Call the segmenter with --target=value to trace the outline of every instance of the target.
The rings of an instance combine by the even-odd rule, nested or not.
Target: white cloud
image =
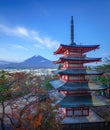
[[[10,46],[20,50],[24,50],[28,51],[29,49],[21,45],[15,44],[16,45],[12,45]]]
[[[39,46],[39,49],[41,45],[41,48],[45,46],[45,47],[50,48],[57,48],[60,43],[56,40],[52,40],[52,39],[46,36],[44,36],[42,37],[37,31],[29,30],[23,27],[17,27],[13,28],[0,24],[0,32],[10,36],[13,36],[24,37],[28,38],[37,42],[37,43],[35,44],[37,48]],[[38,42],[38,46],[37,45]]]
[[[44,40],[38,36],[37,35],[33,37],[33,39],[42,44],[44,43]]]
[[[22,27],[17,27],[15,31],[19,34],[25,36],[29,37],[29,35],[28,30]]]
[[[38,44],[34,44],[34,48],[35,47],[39,49],[44,49],[44,47]]]
[[[59,44],[59,42],[55,40],[53,40],[48,37],[42,37],[42,38],[38,36],[35,36],[32,38],[44,46],[45,46],[49,48],[57,48]]]
[[[22,27],[18,27],[12,28],[5,26],[1,24],[0,25],[0,32],[2,32],[8,35],[13,36],[27,36],[28,37],[29,36],[28,31],[28,30]]]
[[[59,42],[55,40],[51,40],[50,38],[44,38],[44,44],[48,45],[47,46],[47,47],[52,48],[52,47],[57,48],[59,44]]]

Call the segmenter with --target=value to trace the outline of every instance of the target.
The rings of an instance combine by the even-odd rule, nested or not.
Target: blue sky
[[[90,52],[87,56],[96,57],[100,57],[104,58],[110,55],[110,0],[0,0],[0,59],[2,60],[15,61],[19,62],[24,60],[34,55],[40,55],[51,60],[55,60],[59,57],[52,54],[58,47],[61,43],[66,44],[70,44],[70,24],[71,16],[75,17],[74,18],[75,34],[75,40],[76,44],[89,45],[100,44],[100,50]]]

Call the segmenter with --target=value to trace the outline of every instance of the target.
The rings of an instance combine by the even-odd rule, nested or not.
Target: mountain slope
[[[5,60],[0,60],[0,65],[2,65],[11,63],[13,62],[3,61]]]
[[[53,62],[43,57],[38,55],[39,56],[34,56],[22,62],[18,63],[12,63],[1,65],[0,64],[0,68],[4,69],[8,68],[9,70],[9,68],[16,69],[28,69],[33,68],[33,69],[37,68],[35,69],[42,68],[56,68],[57,66],[52,63]]]

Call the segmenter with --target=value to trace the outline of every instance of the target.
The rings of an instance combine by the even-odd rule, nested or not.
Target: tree
[[[104,85],[108,86],[109,88],[110,84],[110,56],[109,56],[104,59],[104,60],[106,64],[100,65],[101,66],[96,66],[95,70],[96,68],[96,70],[104,72],[104,75],[98,76],[98,80]]]
[[[4,120],[7,120],[10,124],[13,129],[28,130],[52,130],[50,129],[57,130],[55,129],[59,130],[60,128],[60,123],[61,117],[58,117],[57,111],[56,108],[58,106],[51,105],[54,103],[53,102],[48,96],[48,91],[40,87],[37,87],[36,84],[39,85],[35,82],[42,81],[40,79],[37,81],[37,78],[38,77],[23,73],[12,73],[14,74],[7,73],[4,71],[2,71],[0,77],[0,94],[1,92],[2,96],[0,96],[0,106],[2,107],[2,111],[0,111],[0,116],[1,126],[2,130],[5,130],[5,124]],[[24,92],[28,90],[28,94]],[[9,97],[8,95],[10,94],[11,96]],[[31,84],[30,82],[31,80]]]
[[[2,130],[5,130],[4,120],[5,116],[5,102],[9,97],[10,93],[8,83],[9,85],[9,82],[5,74],[5,72],[3,69],[0,74],[0,104],[2,108],[2,111],[0,115],[1,126]]]
[[[50,79],[46,81],[45,83],[45,87],[48,91],[49,90],[53,88],[50,83],[49,84]]]
[[[61,69],[63,66],[64,65],[60,64],[59,63],[58,70],[62,70]]]
[[[20,111],[17,107],[17,111],[20,113],[15,114],[17,113],[12,114],[14,115],[13,118],[16,118],[17,122],[13,125],[14,128],[18,128],[24,130],[22,129],[33,130],[60,130],[61,126],[60,121],[61,123],[61,117],[58,118],[57,116],[57,112],[54,112],[55,109],[56,111],[56,107],[51,105],[51,103],[52,103],[50,99],[49,98],[46,102],[34,103],[27,105],[21,110]]]
[[[102,83],[102,85],[110,86],[109,85],[108,83],[109,83],[107,78],[106,75],[100,75],[102,76],[98,76],[98,81]]]
[[[26,79],[26,75],[23,73],[18,73],[10,74],[6,72],[3,69],[0,73],[0,109],[1,107],[0,112],[0,116],[1,126],[2,130],[5,130],[5,119],[6,121],[8,116],[7,112],[10,111],[10,110],[12,106],[12,102],[18,97],[18,93],[20,93],[22,96],[24,93],[22,90],[21,92],[22,88],[20,90],[21,85],[23,85],[24,80],[22,79]],[[9,110],[6,110],[7,109]]]

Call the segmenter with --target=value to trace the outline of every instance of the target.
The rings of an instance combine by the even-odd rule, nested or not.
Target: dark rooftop
[[[80,48],[84,47],[82,48],[90,48],[95,47],[99,47],[101,45],[80,45],[76,44],[70,45],[72,44],[68,45],[62,44],[59,46],[71,47]]]
[[[74,60],[78,61],[83,60],[83,61],[88,60],[92,60],[92,61],[96,60],[100,60],[102,58],[96,58],[84,57],[74,57],[68,56],[66,57],[62,57],[59,59],[70,60]]]
[[[70,108],[75,107],[79,107],[84,106],[82,107],[87,106],[103,106],[108,105],[106,101],[102,100],[103,99],[99,96],[83,95],[85,96],[69,96],[71,95],[67,96],[59,103],[61,106],[62,107],[68,107],[66,108],[72,107]]]
[[[97,58],[83,57],[72,57],[69,56],[65,57],[60,57],[60,59],[56,61],[54,61],[55,64],[60,63],[62,63],[66,61],[72,61],[74,63],[78,63],[76,64],[81,63],[86,63],[93,62],[97,62],[101,61],[101,58]]]
[[[56,73],[60,74],[73,75],[80,75],[78,74],[83,75],[100,75],[104,73],[105,72],[95,71],[91,71],[84,69],[66,69],[64,70],[59,70],[54,73]]]
[[[107,87],[108,86],[103,86],[92,83],[84,82],[66,82],[59,80],[51,80],[50,83],[55,89],[65,91],[65,90],[68,91],[74,91],[83,90],[90,91],[88,90],[92,91],[95,91],[103,89],[106,89]]]

